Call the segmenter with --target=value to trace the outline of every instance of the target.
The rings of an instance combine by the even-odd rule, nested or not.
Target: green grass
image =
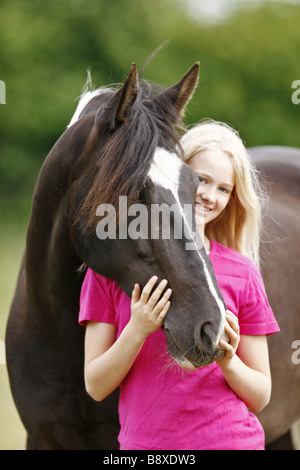
[[[10,306],[14,292],[19,269],[25,245],[25,238],[26,228],[23,226],[8,225],[0,228],[0,341],[4,341],[7,320]],[[10,390],[6,364],[0,363],[0,370],[0,450],[21,450],[25,449],[26,433],[18,415]],[[1,363],[3,359],[1,354]]]

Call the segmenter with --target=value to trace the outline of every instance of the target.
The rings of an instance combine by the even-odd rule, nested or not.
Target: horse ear
[[[199,69],[200,63],[196,62],[182,78],[181,80],[174,85],[163,92],[154,99],[157,100],[164,97],[170,100],[173,104],[178,114],[182,118],[184,115],[185,109],[188,103],[192,97],[195,90],[197,86],[199,73]]]
[[[129,108],[132,106],[137,96],[138,90],[138,82],[137,77],[136,64],[133,62],[128,76],[123,86],[119,92],[119,98],[115,115],[115,125],[126,122],[126,119]]]

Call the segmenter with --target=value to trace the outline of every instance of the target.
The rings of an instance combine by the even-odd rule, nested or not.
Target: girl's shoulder
[[[88,268],[86,272],[83,284],[82,289],[83,290],[88,288],[90,292],[96,292],[98,299],[101,295],[101,297],[105,297],[109,298],[113,301],[116,296],[122,295],[126,295],[115,281],[109,278],[103,276]]]
[[[248,277],[251,272],[259,273],[259,270],[251,259],[237,251],[233,249],[223,245],[211,239],[211,247],[210,258],[212,262],[213,266],[216,271],[225,271],[234,275],[236,273],[243,277]]]

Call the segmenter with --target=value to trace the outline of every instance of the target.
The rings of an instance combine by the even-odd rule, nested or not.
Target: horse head
[[[106,88],[97,90],[82,98],[81,108],[68,131],[85,141],[78,164],[83,173],[74,186],[72,212],[72,236],[76,249],[84,263],[99,274],[113,279],[130,297],[135,282],[143,287],[152,275],[157,275],[159,280],[166,278],[173,292],[170,309],[163,325],[169,353],[182,367],[191,369],[206,365],[222,357],[224,352],[218,344],[220,337],[224,334],[225,308],[209,259],[196,228],[193,210],[198,181],[192,170],[182,161],[175,127],[180,125],[185,108],[197,85],[199,64],[197,62],[179,82],[166,90],[155,93],[148,82],[139,81],[134,63],[123,86],[116,90]]]

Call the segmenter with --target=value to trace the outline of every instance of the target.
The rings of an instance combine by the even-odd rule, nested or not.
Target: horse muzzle
[[[165,327],[165,335],[169,354],[183,369],[192,370],[209,365],[216,361],[220,360],[224,356],[225,352],[224,348],[219,343],[220,338],[221,339],[228,342],[228,337],[224,329],[219,339],[214,339],[208,332],[202,331],[202,335],[200,334],[195,335],[195,340],[192,345],[183,345],[183,341],[175,334]],[[201,341],[199,340],[201,336]]]

